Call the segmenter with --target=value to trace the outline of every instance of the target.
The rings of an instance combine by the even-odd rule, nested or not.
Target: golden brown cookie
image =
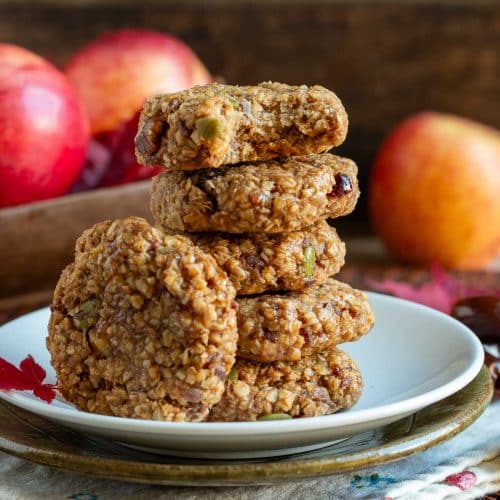
[[[85,411],[125,417],[160,420],[197,421],[205,419],[210,408],[221,399],[225,379],[234,362],[237,342],[235,292],[233,285],[212,258],[183,237],[164,234],[137,216],[122,220],[105,221],[84,232],[77,242],[74,262],[64,270],[54,293],[47,345],[58,379],[58,388],[67,400]]]
[[[240,235],[232,235],[228,233],[185,233],[205,251],[213,256],[219,265],[226,273],[236,287],[237,295],[247,295],[276,290],[302,290],[312,285],[322,283],[330,277],[338,272],[344,263],[345,246],[333,228],[323,221],[316,225],[294,232],[273,234],[259,233],[251,233]]]
[[[292,86],[284,84],[267,82],[256,86],[234,86],[215,83],[171,94],[155,96],[148,99],[141,114],[138,133],[135,141],[137,158],[141,164],[166,166],[170,169],[183,170],[217,167],[244,162],[324,152],[342,143],[347,133],[348,122],[347,115],[338,97],[332,92],[320,86]]]
[[[374,324],[374,319],[366,294],[332,278],[320,285],[313,286],[301,292],[285,292],[238,299],[238,357],[261,362],[284,361],[295,361],[311,355],[325,351],[341,343],[357,340],[370,331]]]
[[[208,419],[212,421],[247,421],[291,417],[310,417],[330,414],[354,405],[361,395],[363,384],[359,369],[349,355],[337,349],[333,349],[292,363],[286,362],[279,362],[263,364],[237,359],[226,384],[226,389],[222,398],[212,409]]]
[[[217,231],[232,233],[279,233],[299,230],[330,217],[338,217],[350,213],[355,207],[359,194],[356,164],[350,160],[326,153],[265,162],[213,169],[197,170],[192,172],[174,171],[162,173],[153,179],[152,188],[151,208],[157,224],[167,230],[192,232]]]

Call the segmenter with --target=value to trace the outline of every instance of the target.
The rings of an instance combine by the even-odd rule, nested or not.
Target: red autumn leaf
[[[462,491],[466,490],[470,488],[476,484],[477,480],[475,473],[468,471],[463,471],[463,472],[449,476],[444,479],[444,483],[446,483],[458,487]]]
[[[33,394],[40,399],[48,403],[51,403],[54,399],[56,395],[54,388],[51,384],[41,384],[40,386],[36,387],[33,388]]]
[[[36,363],[32,356],[29,355],[20,363],[19,368],[0,357],[0,388],[7,391],[14,390],[28,390],[32,391],[34,395],[50,404],[55,397],[56,393],[53,384],[43,384],[46,374],[45,370],[40,365]]]
[[[42,383],[46,376],[46,372],[41,366],[36,363],[31,355],[29,355],[20,363],[19,367],[21,370],[30,380],[35,381]]]
[[[457,279],[452,276],[447,274],[439,264],[433,264],[431,267],[431,280],[419,286],[415,286],[410,284],[389,279],[379,281],[373,280],[367,280],[368,285],[375,290],[387,293],[434,308],[448,314],[451,312],[452,306],[457,300],[468,297],[474,296],[487,295],[500,297],[500,289],[490,289],[474,286],[470,286]]]
[[[7,390],[26,390],[30,389],[30,383],[23,373],[19,369],[2,358],[0,358],[0,389]]]

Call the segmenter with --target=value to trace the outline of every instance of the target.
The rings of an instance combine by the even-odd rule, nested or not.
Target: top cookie
[[[294,86],[278,83],[267,82],[254,86],[234,86],[219,84],[200,86],[181,92],[150,97],[144,105],[135,142],[137,159],[143,164],[164,166],[176,170],[191,170],[201,168],[216,168],[223,165],[324,152],[342,143],[347,133],[348,119],[342,103],[334,93],[321,86]]]

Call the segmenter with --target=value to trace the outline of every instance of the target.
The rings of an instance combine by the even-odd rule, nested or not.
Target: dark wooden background
[[[275,80],[293,83],[320,83],[336,91],[344,101],[350,116],[351,127],[347,142],[340,151],[356,160],[360,164],[362,186],[366,188],[369,169],[381,140],[396,123],[409,114],[422,109],[431,109],[457,113],[500,127],[500,2],[479,0],[459,1],[305,1],[200,1],[120,0],[38,1],[0,0],[0,40],[23,45],[62,65],[77,48],[107,30],[125,27],[145,27],[170,32],[181,37],[194,48],[212,72],[232,83],[254,83],[265,80]],[[363,196],[355,216],[366,227],[366,208]]]

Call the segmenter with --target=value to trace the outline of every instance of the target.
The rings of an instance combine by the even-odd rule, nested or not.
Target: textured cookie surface
[[[262,362],[281,361],[294,361],[331,348],[340,343],[357,340],[370,331],[374,323],[373,315],[366,294],[331,278],[323,284],[311,287],[302,292],[287,292],[279,294],[268,294],[238,299],[238,329],[239,333],[238,352],[239,357]]]
[[[314,284],[320,284],[339,271],[344,263],[345,246],[334,229],[324,221],[303,230],[286,233],[269,234],[265,233],[250,233],[242,235],[233,235],[226,233],[187,233],[196,244],[213,257],[235,285],[238,295],[246,295],[275,290],[302,290]]]
[[[295,231],[317,223],[329,217],[338,217],[350,213],[355,207],[359,194],[356,165],[351,160],[325,153],[259,163],[243,164],[239,166],[200,170],[190,172],[174,171],[162,173],[153,179],[152,187],[151,208],[157,224],[168,230],[193,232],[200,231],[218,231],[232,233],[250,233],[258,232],[275,233]]]
[[[143,108],[136,138],[136,154],[140,163],[184,170],[217,167],[244,162],[324,152],[344,141],[347,132],[348,122],[346,113],[338,97],[332,92],[320,86],[294,86],[269,82],[254,86],[233,86],[214,83],[171,94],[150,97]]]
[[[238,359],[226,383],[226,389],[220,402],[213,407],[209,416],[209,421],[248,421],[272,417],[277,414],[285,414],[293,418],[325,415],[353,406],[360,397],[363,386],[361,375],[354,361],[345,353],[337,349],[332,350],[292,363],[277,362],[266,364],[260,364]]]
[[[75,259],[63,272],[56,288],[51,309],[47,346],[58,377],[58,388],[66,399],[84,411],[127,417],[160,420],[197,421],[205,419],[209,410],[222,396],[224,381],[234,362],[237,340],[234,287],[213,259],[183,237],[166,235],[150,226],[144,219],[132,217],[122,220],[101,222],[86,232],[76,242]]]

